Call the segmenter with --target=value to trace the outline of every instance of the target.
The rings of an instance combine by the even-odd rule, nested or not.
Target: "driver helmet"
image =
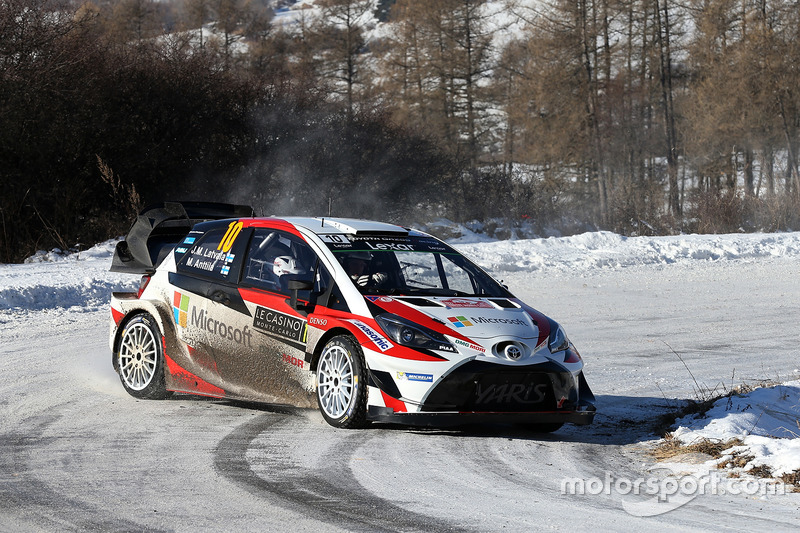
[[[295,259],[289,256],[277,256],[273,262],[273,270],[274,274],[280,277],[286,274],[298,274],[301,272],[299,268],[297,268],[297,264]]]

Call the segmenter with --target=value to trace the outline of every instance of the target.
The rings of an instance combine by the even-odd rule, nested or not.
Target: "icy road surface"
[[[290,411],[184,397],[165,401],[138,401],[125,393],[109,361],[107,311],[93,301],[55,310],[49,301],[37,305],[36,265],[0,266],[0,285],[28,287],[17,303],[0,309],[0,531],[337,531],[493,531],[570,530],[791,531],[800,523],[800,494],[770,496],[703,494],[672,510],[669,503],[653,503],[654,516],[634,516],[624,506],[629,497],[621,494],[565,495],[561,491],[564,478],[648,478],[653,461],[646,453],[656,418],[695,394],[696,383],[675,353],[681,356],[699,384],[711,388],[764,379],[786,381],[799,378],[800,260],[797,253],[690,257],[673,261],[581,260],[596,252],[576,253],[574,269],[548,266],[549,259],[514,260],[513,267],[494,271],[519,297],[560,322],[585,359],[587,378],[597,397],[599,413],[591,427],[567,426],[547,437],[508,427],[490,426],[460,430],[425,430],[379,426],[357,431],[334,430],[314,411]],[[514,246],[491,243],[461,246],[487,260],[493,251],[514,255]],[[46,263],[40,275],[53,278],[53,264]],[[609,243],[612,255],[627,243]],[[75,290],[61,288],[64,298],[72,298]]]

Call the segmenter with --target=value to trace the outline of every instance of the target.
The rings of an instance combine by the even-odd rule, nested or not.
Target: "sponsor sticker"
[[[383,243],[379,243],[364,241],[364,243],[370,250],[377,251],[404,251],[411,252],[415,251],[414,245],[407,243],[399,243],[393,242]]]
[[[487,302],[480,300],[457,298],[452,298],[448,299],[442,299],[438,301],[449,308],[486,308],[493,309],[494,307]]]
[[[321,326],[326,326],[327,324],[327,319],[320,318],[314,317],[309,317],[308,321],[310,325]]]
[[[176,247],[176,252],[179,253],[186,253],[188,250],[188,248],[184,247],[178,247],[177,249]]]
[[[196,239],[195,237],[186,237],[183,242],[185,244],[190,245],[194,243]]]
[[[400,380],[414,381],[423,382],[433,382],[433,376],[429,374],[416,373],[406,372],[397,372],[397,379]]]
[[[306,342],[307,330],[307,322],[299,318],[259,306],[256,309],[253,323],[253,327],[258,330],[267,334],[293,340],[302,343]]]
[[[360,330],[383,352],[393,347],[393,344],[381,335],[364,323],[357,320],[349,320]]]
[[[392,298],[384,296],[365,296],[366,299],[372,302],[390,303],[394,300]]]
[[[447,317],[451,324],[453,326],[457,328],[468,327],[478,324],[500,324],[526,326],[530,325],[526,321],[520,318],[485,317],[478,316],[478,317],[473,316],[469,317],[463,316],[457,316],[453,317]]]
[[[517,318],[505,318],[483,317],[470,317],[474,323],[483,324],[504,324],[513,325],[528,326],[528,324],[525,320]]]
[[[446,317],[451,323],[454,327],[458,328],[469,327],[475,325],[464,316],[457,316],[453,317]]]
[[[214,319],[203,308],[198,312],[196,307],[192,305],[191,312],[191,324],[201,328],[211,334],[234,342],[248,347],[252,346],[252,332],[247,325],[242,328]]]
[[[476,344],[459,339],[452,339],[457,344],[471,349],[485,354],[485,348]]]
[[[186,327],[188,322],[188,311],[190,298],[186,295],[184,295],[176,291],[174,293],[173,310],[175,323],[181,327]]]
[[[292,366],[296,366],[303,369],[305,364],[303,360],[289,355],[285,353],[282,353],[282,360],[286,363]]]

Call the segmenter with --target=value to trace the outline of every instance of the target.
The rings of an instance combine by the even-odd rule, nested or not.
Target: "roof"
[[[385,234],[390,233],[408,235],[409,230],[403,227],[397,225],[381,222],[357,219],[328,217],[309,218],[303,217],[284,217],[281,219],[296,226],[305,228],[319,235],[342,234]]]

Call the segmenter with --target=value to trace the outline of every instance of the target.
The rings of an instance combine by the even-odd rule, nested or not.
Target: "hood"
[[[537,339],[536,345],[549,334],[549,324],[547,318],[532,310],[527,309],[515,299],[499,298],[454,297],[366,297],[372,302],[386,311],[418,322],[420,317],[415,313],[416,310],[441,325],[436,330],[444,334],[467,337],[471,339],[487,339],[499,337],[511,337],[519,339]]]

